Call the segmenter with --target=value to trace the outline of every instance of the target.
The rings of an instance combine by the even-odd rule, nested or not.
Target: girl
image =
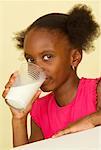
[[[39,99],[40,91],[38,91],[34,97],[31,102],[24,111],[20,111],[13,108],[9,106],[11,110],[12,114],[13,140],[14,146],[17,146],[36,141],[52,137],[57,137],[62,135],[79,131],[94,127],[101,124],[101,78],[91,79],[81,78],[80,80],[77,74],[77,68],[82,58],[82,51],[89,51],[92,46],[92,41],[100,35],[99,26],[93,17],[91,10],[85,5],[78,5],[71,10],[68,14],[56,13],[52,13],[41,17],[31,24],[26,30],[22,32],[17,34],[16,38],[18,42],[17,46],[24,50],[24,55],[27,62],[31,62],[41,67],[44,71],[46,75],[46,79],[42,85],[41,90],[45,92],[51,92],[51,93]],[[7,94],[16,77],[16,72],[10,78],[7,84],[3,93],[4,99]],[[30,139],[28,139],[27,132],[27,118],[29,112],[31,116],[31,134]]]

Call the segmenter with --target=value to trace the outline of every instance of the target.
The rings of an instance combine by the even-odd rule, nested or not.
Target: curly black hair
[[[21,49],[23,49],[24,41],[24,39],[27,33],[32,29],[36,27],[39,28],[44,28],[52,30],[58,30],[64,33],[68,38],[70,42],[73,46],[75,48],[77,48],[88,52],[88,51],[95,46],[93,46],[93,42],[100,34],[100,27],[98,23],[96,22],[94,17],[92,13],[92,10],[86,5],[79,4],[75,6],[67,13],[69,14],[57,13],[51,13],[43,16],[39,18],[30,25],[27,29],[16,34],[15,38],[17,41],[17,47]]]

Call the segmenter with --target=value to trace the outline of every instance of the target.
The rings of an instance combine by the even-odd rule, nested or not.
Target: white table
[[[25,146],[21,146],[11,149],[12,150],[101,150],[101,126],[97,126],[99,127],[96,127],[92,129],[90,129],[83,131],[71,134],[70,134],[63,136],[53,139],[49,138],[51,139],[44,140],[37,142],[29,144],[23,145]]]

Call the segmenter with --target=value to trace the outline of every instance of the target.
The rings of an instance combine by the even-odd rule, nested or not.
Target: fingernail
[[[15,71],[13,75],[16,76],[17,76],[19,71]]]
[[[9,88],[8,86],[5,90],[5,91],[9,91],[10,86]]]

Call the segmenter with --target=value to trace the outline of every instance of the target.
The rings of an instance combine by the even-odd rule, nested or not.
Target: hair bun
[[[86,5],[78,4],[80,5],[76,5],[73,9],[69,11],[68,16],[69,14],[67,21],[67,29],[68,35],[70,39],[71,43],[75,43],[73,45],[78,48],[80,48],[84,50],[88,50],[91,46],[92,48],[92,41],[99,36],[99,25],[95,22],[94,17],[92,14],[92,10],[88,7]]]

